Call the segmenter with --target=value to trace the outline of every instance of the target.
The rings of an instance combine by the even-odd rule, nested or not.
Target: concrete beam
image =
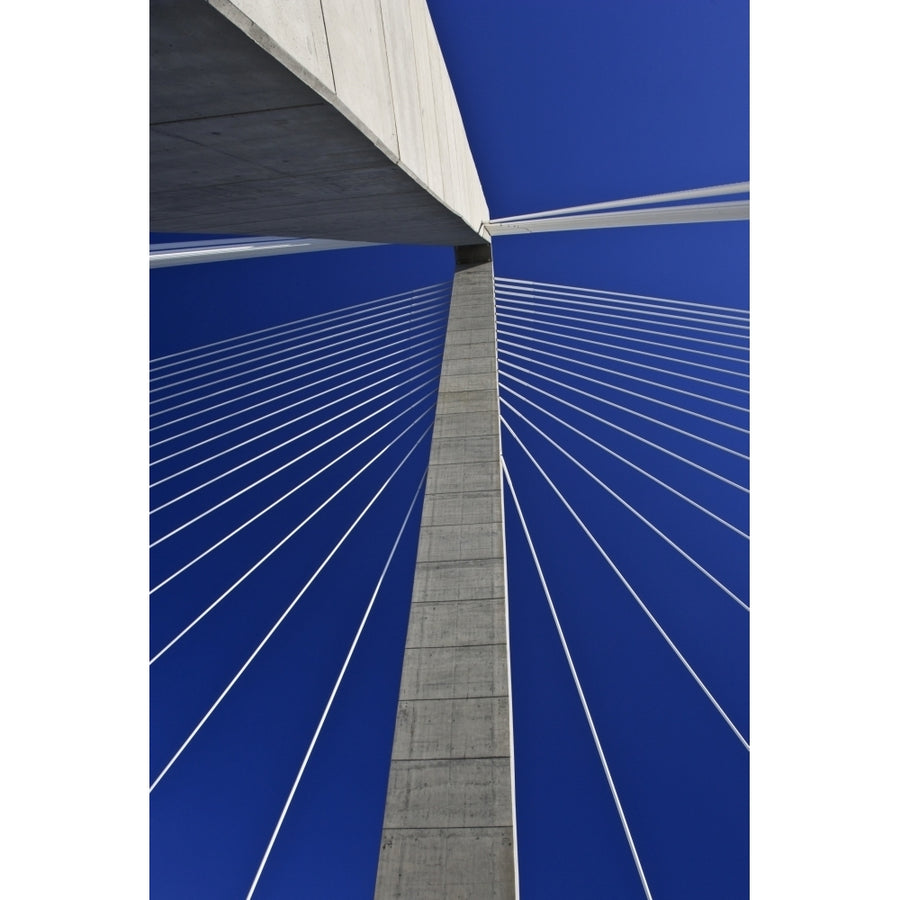
[[[151,0],[151,231],[260,234],[383,243],[474,244],[483,240],[476,232],[489,215],[450,82],[424,0]]]
[[[158,268],[281,255],[286,255],[370,246],[378,246],[362,242],[348,242],[323,239],[298,239],[267,237],[251,237],[242,239],[226,238],[202,240],[191,240],[150,244],[149,268]]]
[[[749,199],[698,204],[684,204],[673,206],[657,206],[634,210],[618,210],[598,213],[519,220],[506,222],[486,223],[482,228],[483,233],[491,236],[561,231],[712,222],[749,220]]]
[[[398,707],[375,898],[511,900],[515,895],[510,749],[510,718],[494,308],[491,262],[471,263],[472,248],[460,248],[453,288],[430,459]]]

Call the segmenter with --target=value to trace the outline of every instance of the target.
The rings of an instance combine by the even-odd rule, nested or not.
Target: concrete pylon
[[[516,896],[510,744],[510,705],[495,326],[492,267],[489,247],[457,248],[457,268],[453,286],[428,473],[394,739],[375,896],[379,900],[390,898],[506,900]]]

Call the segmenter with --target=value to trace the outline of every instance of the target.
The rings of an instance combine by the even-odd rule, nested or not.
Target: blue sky
[[[893,832],[884,822],[898,795],[892,716],[897,672],[892,610],[895,548],[890,516],[897,503],[892,409],[894,398],[893,226],[895,127],[890,115],[898,66],[893,32],[874,3],[848,10],[783,3],[776,8],[753,7],[752,108],[754,382],[753,386],[753,744],[753,896],[874,896],[893,880]],[[8,82],[28,87],[8,92],[7,111],[24,139],[8,141],[4,231],[7,245],[4,370],[6,431],[5,540],[3,700],[10,738],[6,741],[7,884],[20,895],[59,896],[82,884],[98,897],[140,896],[147,887],[146,532],[146,221],[146,13],[100,3],[89,21],[75,6],[54,9],[54,27],[12,44],[4,55]],[[510,18],[492,29],[490,53],[458,52],[470,73],[509,62],[502,79],[511,86],[530,76],[532,96],[544,89],[529,71],[556,45],[542,40],[556,25],[502,4]],[[562,61],[572,65],[652,50],[664,61],[672,41],[655,39],[650,45],[576,28],[564,40],[582,50]],[[559,135],[542,128],[536,113],[495,138],[511,149],[509,181],[537,139],[546,160],[559,158]],[[557,204],[555,185],[574,174],[563,166],[533,165],[516,189],[530,192],[540,183]],[[639,169],[642,178],[669,164],[672,130],[645,145],[657,155]],[[610,141],[584,169],[595,177],[623,132],[582,113],[574,121],[597,121]],[[602,279],[625,259],[594,251],[589,256]],[[680,42],[703,59],[716,42],[696,34]],[[685,131],[694,160],[712,162],[716,153]],[[656,278],[639,251],[630,278]],[[95,24],[103,15],[116,23],[116,42]],[[699,272],[671,265],[666,277],[695,278]],[[650,121],[627,109],[630,133]],[[644,149],[632,141],[621,176]],[[502,99],[480,86],[485,103],[510,102],[511,88]],[[601,200],[590,189],[562,202]],[[530,44],[520,44],[521,23],[531,23]],[[624,61],[634,80],[648,76]]]
[[[430,4],[491,212],[496,216],[747,179],[749,172],[747,10],[733,5],[637,3],[614,9],[571,3],[548,18],[545,4],[453,3]],[[747,891],[747,755],[507,433],[503,435],[505,456],[566,632],[652,890],[660,896],[738,897]],[[151,882],[160,897],[217,897],[247,889],[402,516],[413,497],[428,454],[421,443],[380,501],[308,594],[154,791],[151,807]],[[640,884],[508,491],[507,509],[519,841],[522,897],[642,896]],[[258,887],[258,896],[282,896],[288,885],[300,885],[303,896],[368,897],[373,880],[416,535],[407,530]],[[151,278],[151,357],[155,357],[450,279],[453,253],[441,248],[374,248],[153,271]],[[158,773],[352,518],[420,435],[415,426],[282,554],[274,557],[152,668],[150,777]],[[496,276],[670,298],[746,311],[748,304],[748,228],[745,222],[500,238],[493,244]],[[510,422],[572,502],[581,501],[592,532],[623,567],[747,736],[747,612],[681,566],[652,535],[507,412]],[[151,596],[151,651],[155,652],[284,533],[356,470],[351,457],[281,508],[277,521],[255,528]],[[748,593],[748,546],[666,501],[544,418],[541,425],[697,555],[745,600]],[[298,466],[265,484],[265,499],[241,498],[159,546],[151,558],[150,584],[157,583],[299,479]],[[153,540],[295,454],[290,447],[151,517]],[[722,515],[747,528],[746,497],[678,474],[684,490],[712,497]],[[190,482],[182,475],[151,492],[151,508],[172,498]],[[302,462],[310,475],[348,437]],[[626,439],[619,450],[650,468],[657,465]],[[746,485],[746,468],[732,460],[730,471]],[[398,434],[423,408],[389,426]],[[532,391],[531,400],[572,417]]]

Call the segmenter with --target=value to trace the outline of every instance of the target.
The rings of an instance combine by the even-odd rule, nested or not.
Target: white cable
[[[655,449],[695,469],[745,493],[750,493],[747,488],[668,449],[590,412],[508,373],[501,373],[501,376],[512,380],[526,387],[603,424]]]
[[[501,401],[532,428],[622,505],[632,513],[700,572],[746,611],[750,611],[749,606],[698,562],[685,551],[591,471],[507,401]]]
[[[614,563],[546,473],[530,453],[506,421],[501,418],[502,423],[519,444],[522,449],[569,512],[573,517],[633,598],[666,642],[723,719],[749,752],[749,744],[702,681],[634,590]]]
[[[251,654],[221,694],[196,726],[188,737],[152,783],[149,790],[153,790],[186,748],[252,662],[320,573],[335,554],[388,485],[393,478],[431,429],[426,429],[397,467],[379,489],[300,591],[284,611],[257,647]]]
[[[351,349],[356,349],[358,336],[335,341],[334,335],[327,335],[313,340],[301,339],[291,343],[291,346],[212,370],[152,388],[150,394],[165,390],[255,363],[260,360],[290,352],[299,348],[305,348],[302,352],[251,368],[171,394],[159,399],[160,401],[217,384],[296,359],[318,353],[324,348],[319,345],[326,341],[327,348],[349,343],[353,345]],[[411,328],[414,321],[418,325],[425,320],[439,318],[441,313],[436,304],[430,304],[427,315],[420,312],[413,319],[405,309],[393,316],[379,316],[376,323],[383,327],[375,328],[365,324],[352,328],[344,328],[339,333],[342,337],[362,330],[367,335],[388,331],[388,337],[402,330]],[[317,358],[324,359],[341,353],[332,353]],[[398,329],[397,321],[401,323]]]
[[[320,355],[321,348],[313,348],[275,362],[242,372],[236,373],[214,381],[182,390],[150,401],[150,405],[170,400],[198,390],[204,390],[222,382],[239,378],[256,371],[296,359],[316,354],[315,362],[342,356],[361,347],[380,343],[397,336],[397,330],[388,325],[383,328],[372,329],[368,333],[373,334],[383,331],[390,332],[375,339],[360,343],[357,336],[334,342],[333,346],[350,343],[351,347]],[[188,401],[151,413],[151,417],[167,413],[191,404],[201,402],[209,398],[270,378],[277,377],[286,372],[308,365],[308,363],[299,363],[253,378],[235,385],[205,394]],[[424,328],[426,324],[443,317],[442,313],[438,312],[424,317],[415,325],[404,330],[402,337],[392,343],[388,342],[383,346],[392,346],[401,340],[408,340],[413,333]]]
[[[302,339],[296,332],[303,332],[306,326],[298,326],[273,337],[280,337],[288,333],[293,336],[265,344],[261,347],[242,351],[214,360],[183,368],[175,372],[168,373],[150,378],[151,383],[160,379],[180,375],[210,365],[215,365],[238,357],[257,353],[261,350],[266,350],[272,347]],[[446,296],[442,294],[422,299],[415,298],[411,303],[409,298],[395,302],[408,304],[406,308],[407,314],[412,307],[428,304],[434,304],[446,300]],[[343,324],[335,324],[322,327],[311,331],[308,336],[343,328]],[[357,322],[366,320],[384,315],[384,310],[380,310],[368,316],[353,316],[353,321]],[[339,316],[334,320],[348,318],[348,316]],[[160,368],[169,367],[179,363],[172,363]],[[202,355],[215,355],[211,353]]]
[[[518,311],[523,307],[532,306],[539,306],[540,315],[556,320],[579,322],[585,324],[592,324],[645,334],[725,348],[738,351],[744,351],[749,348],[738,344],[690,336],[673,331],[659,331],[644,327],[634,327],[613,322],[602,321],[601,317],[608,319],[615,318],[629,318],[604,314],[598,314],[594,319],[590,318],[546,311],[543,306],[522,302],[512,302],[507,298],[504,304]],[[688,326],[676,326],[669,323],[651,322],[647,324],[655,324],[688,330]],[[708,329],[694,329],[689,330],[700,331],[727,336],[732,336]],[[735,340],[748,340],[745,336],[734,335]]]
[[[151,367],[162,368],[155,365],[163,360],[185,355],[240,339],[286,327],[292,325],[311,321],[335,315],[335,311],[327,311],[287,322],[202,345],[153,358],[150,361]],[[414,294],[440,288],[448,289],[450,282],[441,282],[436,284],[403,292],[345,307],[341,307],[339,315],[351,317],[361,309],[385,301],[403,297]],[[255,341],[249,341],[235,346],[241,346]],[[257,340],[264,340],[268,338],[261,338]]]
[[[350,425],[291,460],[275,469],[221,501],[149,544],[151,549],[218,509],[282,471],[371,418],[426,387],[422,385],[404,394],[358,421]],[[150,512],[155,512],[185,497],[199,489],[240,468],[248,463],[242,463],[231,470],[181,495],[173,500],[159,506]],[[272,451],[265,451],[259,458]],[[421,403],[425,397],[416,402]]]
[[[558,310],[569,313],[581,313],[591,316],[602,324],[608,324],[603,319],[615,319],[639,323],[716,335],[742,340],[747,338],[747,335],[694,325],[684,324],[684,320],[707,324],[707,320],[677,316],[669,316],[663,313],[634,310],[628,315],[622,314],[625,310],[619,309],[616,313],[604,311],[609,307],[596,304],[580,304],[571,306],[560,302],[548,303],[546,298],[533,296],[531,292],[524,292],[527,299],[506,289],[499,289],[498,294],[506,304],[517,308],[526,307],[536,307],[543,310]],[[722,327],[749,331],[749,325],[733,325],[721,322],[708,322]],[[660,319],[671,318],[679,321],[661,321]],[[640,318],[652,315],[661,318]]]
[[[540,378],[565,389],[605,404],[667,429],[749,462],[749,456],[740,452],[664,422],[603,398],[598,397],[573,386],[509,362],[503,364],[509,368]]]
[[[696,309],[675,305],[678,301],[650,303],[610,296],[605,292],[588,292],[589,289],[570,288],[563,291],[532,285],[504,284],[499,282],[497,291],[515,298],[525,297],[552,306],[557,301],[564,301],[576,307],[585,307],[590,310],[601,308],[632,312],[637,315],[658,315],[663,317],[743,329],[749,329],[749,314],[735,309],[729,314],[703,309]]]
[[[377,359],[367,361],[316,380],[303,383],[298,387],[211,420],[150,444],[151,449],[265,405],[306,390],[388,359],[398,356],[402,357],[410,350],[429,344],[435,344],[439,339],[435,337],[429,337],[387,354],[380,354]],[[309,372],[294,376],[279,383],[253,391],[246,395],[229,400],[150,429],[151,432],[184,420],[245,399],[283,385],[294,382],[326,369],[340,367],[341,363],[337,362]],[[396,360],[350,380],[341,381],[345,386],[376,374],[396,364]],[[308,402],[340,388],[341,384],[319,392],[303,399],[302,402]],[[374,350],[369,350],[353,359],[379,352]],[[438,328],[425,333],[436,335]],[[394,343],[406,344],[405,338]]]
[[[334,701],[370,614],[386,574],[394,556],[414,507],[420,495],[425,479],[424,474],[398,533],[343,664],[307,749],[302,762],[269,841],[247,895],[247,900],[251,900],[268,859],[320,734]]]
[[[344,402],[357,395],[369,391],[376,386],[414,369],[418,366],[410,366],[404,371],[398,372],[337,398],[317,408],[306,412],[289,420],[235,444],[204,459],[151,483],[152,488],[199,467],[262,438],[288,427],[313,415],[319,414],[324,410],[334,405]],[[373,402],[387,393],[413,381],[419,376],[413,376],[370,397],[360,403],[341,412],[338,416],[346,415],[365,404]],[[304,402],[303,400],[268,415],[274,415]],[[223,436],[219,435],[186,449],[194,449],[202,444]],[[307,431],[305,435],[322,425],[318,425]],[[423,366],[429,360],[423,360],[418,365]],[[230,431],[234,431],[245,426],[239,426]],[[178,454],[171,454],[166,460]]]
[[[295,526],[246,571],[223,593],[151,658],[150,665],[154,663],[192,629],[236,588],[322,510],[326,507],[395,444],[427,414],[427,409],[388,443],[297,525]],[[329,467],[325,467],[296,486],[254,517],[257,518],[310,482]],[[218,542],[217,547],[246,526],[249,521]],[[398,416],[390,424],[397,420]],[[211,551],[214,547],[202,555]]]
[[[580,353],[585,356],[601,359],[621,364],[640,368],[675,377],[713,386],[719,389],[733,391],[745,395],[749,395],[749,390],[722,384],[711,380],[688,375],[659,367],[620,358],[601,352],[583,349],[558,342],[545,340],[531,336],[512,334],[512,337],[529,340],[535,344],[540,344]],[[747,412],[747,407],[718,401],[705,395],[693,394],[661,383],[648,381],[647,383],[655,384],[711,402],[723,404]],[[635,378],[618,370],[608,369],[601,369],[622,377]],[[499,333],[506,336],[512,333],[505,330]]]
[[[613,334],[603,331],[568,324],[562,325],[555,322],[546,322],[533,316],[527,317],[510,313],[498,308],[498,318],[510,319],[515,321],[534,322],[543,325],[549,325],[595,336],[608,337],[623,341],[629,341],[640,344],[668,349],[733,362],[744,365],[748,365],[748,360],[723,354],[657,341],[648,340],[627,335]],[[741,375],[745,373],[719,369],[733,375]],[[678,360],[687,365],[693,364],[687,360]],[[557,336],[561,336],[561,332],[557,331]]]
[[[609,290],[567,285],[549,282],[543,282],[505,277],[497,279],[502,282],[513,283],[535,286],[539,286],[543,288],[557,288],[569,291],[577,291],[589,293],[594,295],[630,298],[638,300],[648,300],[712,310],[723,310],[729,313],[738,313],[742,311],[733,307],[700,303],[669,298],[661,298],[653,296],[619,292]]]
[[[745,539],[749,541],[749,535],[670,485],[650,473],[626,458],[546,409],[530,400],[508,386],[502,386],[504,390],[575,433],[595,446],[603,450],[634,470],[643,475],[722,525]],[[500,401],[508,404],[502,397]]]
[[[604,771],[625,835],[647,899],[652,900],[650,891],[636,847],[601,744],[578,675],[541,567],[514,487],[505,461],[501,459],[501,465],[527,541],[564,653]]]
[[[553,371],[581,379],[589,383],[608,388],[664,407],[744,434],[749,434],[749,429],[729,423],[707,415],[646,395],[557,366],[531,356],[519,354],[502,348],[500,352],[508,356],[536,365],[543,366]],[[601,367],[545,351],[535,350],[531,352],[543,353],[553,358],[583,366],[587,368],[608,371]],[[748,411],[733,406],[744,414]],[[509,344],[506,340],[501,339],[498,343]],[[532,349],[525,346],[526,351]],[[636,379],[642,381],[646,379]],[[656,385],[661,387],[665,385]]]
[[[254,515],[166,578],[150,590],[150,596],[161,588],[258,519],[262,516],[348,455],[372,437],[412,411],[422,400],[415,403],[345,451]],[[417,417],[409,427],[415,424],[431,410],[427,410]],[[399,439],[399,435],[387,445],[390,446]],[[377,458],[388,448],[384,448],[373,460]],[[407,429],[402,430],[401,435],[406,433]]]
[[[737,378],[745,379],[749,378],[749,374],[680,358],[591,339],[568,334],[563,334],[557,331],[521,325],[515,322],[505,322],[500,329],[500,333],[508,333],[515,330],[548,335],[556,337],[564,337],[569,340],[612,349],[633,354],[677,363],[683,365],[721,373]],[[588,329],[576,329],[591,334],[598,334],[623,340],[637,340],[619,335],[608,335]],[[709,381],[708,383],[735,390],[742,390],[715,382]],[[642,343],[660,346],[656,342],[638,341]],[[633,362],[624,361],[631,365],[641,365]],[[690,378],[693,376],[681,375],[679,377]],[[748,395],[749,391],[743,390]]]
[[[243,401],[250,397],[265,393],[287,384],[306,378],[313,374],[332,368],[340,367],[345,361],[338,361],[316,369],[311,370],[254,390],[244,394],[217,403],[203,409],[188,413],[164,423],[150,428],[150,432],[165,428],[194,417],[208,413],[225,406]],[[408,344],[410,336],[405,336],[379,349],[368,350],[364,355],[380,353],[378,362],[396,356],[403,356],[410,348]],[[300,388],[310,388],[331,380],[337,376],[333,374],[305,384]],[[350,368],[342,370],[345,374],[365,367],[372,364],[373,359]],[[400,349],[386,354],[380,351],[396,344],[405,345]],[[443,329],[439,327],[426,330],[423,334],[440,334]],[[283,394],[262,402],[271,402],[287,395]],[[240,411],[228,415],[234,415],[247,411],[248,407]],[[194,401],[190,401],[181,406],[191,405]],[[206,422],[201,428],[215,422]],[[303,368],[304,363],[299,366],[290,368]],[[151,446],[156,446],[163,441],[159,441]],[[439,340],[436,336],[435,343]],[[219,393],[227,393],[226,390]]]

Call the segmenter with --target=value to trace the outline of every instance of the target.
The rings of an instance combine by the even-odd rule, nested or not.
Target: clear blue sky
[[[757,4],[752,19],[753,73],[753,660],[753,897],[877,897],[894,878],[893,831],[885,824],[899,797],[893,718],[897,678],[893,512],[898,501],[892,407],[896,405],[895,284],[896,128],[890,115],[899,71],[894,34],[880,4],[844,8]],[[9,116],[25,139],[7,141],[6,227],[5,486],[4,674],[8,891],[18,895],[64,896],[78,883],[98,897],[140,896],[146,889],[146,565],[146,173],[147,11],[100,3],[88,19],[77,5],[59,5],[39,41],[13,41],[4,55],[9,84],[28,84],[5,97]],[[464,113],[484,171],[492,143],[499,147],[485,189],[497,212],[579,203],[621,194],[745,176],[745,116],[736,130],[717,126],[744,100],[744,50],[726,51],[732,4],[614,4],[574,3],[443,3],[434,11],[457,84],[471,83]],[[640,251],[646,232],[571,239],[595,283],[626,290],[633,281],[686,297],[732,291],[724,274],[746,264],[746,243],[730,254],[724,241],[712,261]],[[533,102],[548,93],[544,63],[616,70],[623,89],[597,82],[577,91],[576,109]],[[279,303],[311,304],[317,293],[264,290],[254,273],[249,293],[261,315]],[[525,101],[503,129],[473,127],[479,103],[497,114]],[[557,244],[553,254],[531,254],[518,269],[555,266],[578,275]],[[212,308],[187,291],[180,309],[187,320]],[[671,184],[657,175],[695,163],[700,175]],[[154,289],[154,345],[164,338],[166,315]],[[494,20],[482,37],[460,19],[465,12]],[[677,59],[711,72],[702,82],[685,77]],[[654,130],[653,108],[671,111],[668,130]],[[595,126],[592,144],[573,138],[574,124]],[[205,867],[227,857],[235,845],[222,843],[211,860],[197,854]],[[289,286],[304,284],[307,263],[297,259]],[[242,809],[223,820],[215,809],[203,827],[244,818]],[[333,273],[352,286],[346,260]],[[95,24],[114,20],[116,41]],[[206,339],[186,321],[184,339]],[[230,284],[244,268],[224,265]],[[671,16],[684,16],[683,29],[671,29]],[[721,152],[732,133],[737,153]],[[698,115],[714,125],[698,133]],[[561,190],[574,177],[578,191]]]
[[[429,3],[492,215],[499,216],[749,178],[747,7],[711,2],[556,5],[551,16],[546,3]],[[655,897],[741,897],[747,886],[747,755],[638,613],[510,440],[504,449],[550,580],[559,587],[560,610]],[[372,584],[426,462],[421,445],[378,514],[347,550],[353,565],[338,566],[290,620],[154,792],[151,818],[152,874],[158,897],[223,897],[246,890],[283,802],[364,603],[360,585]],[[511,615],[522,897],[642,896],[601,768],[507,494]],[[298,896],[347,898],[370,896],[377,851],[413,550],[414,530],[400,549],[385,597],[373,614],[260,885],[258,896],[284,896],[284,884],[298,884]],[[151,353],[153,357],[452,277],[452,252],[434,248],[378,248],[154,271],[151,278]],[[495,274],[747,309],[749,276],[746,222],[502,238],[494,244]],[[228,611],[153,667],[151,773],[155,775],[298,588],[286,592],[331,547],[344,519],[336,512],[285,559],[235,593]],[[649,601],[668,614],[744,734],[748,735],[746,613],[685,575],[630,518],[591,495],[592,528],[613,554],[630,562]],[[299,508],[216,563],[160,591],[151,601],[151,642],[154,653],[187,609],[201,609],[208,584],[226,586]],[[659,502],[658,513],[698,548],[742,597],[747,597],[747,545],[709,535]],[[222,534],[223,519],[213,517],[153,556],[151,584]],[[589,496],[583,482],[544,449],[541,457],[572,499]],[[722,513],[746,527],[746,502],[722,496]],[[370,496],[378,482],[374,470],[343,508]],[[178,521],[154,515],[151,538]],[[322,498],[341,484],[337,474],[320,491]]]

